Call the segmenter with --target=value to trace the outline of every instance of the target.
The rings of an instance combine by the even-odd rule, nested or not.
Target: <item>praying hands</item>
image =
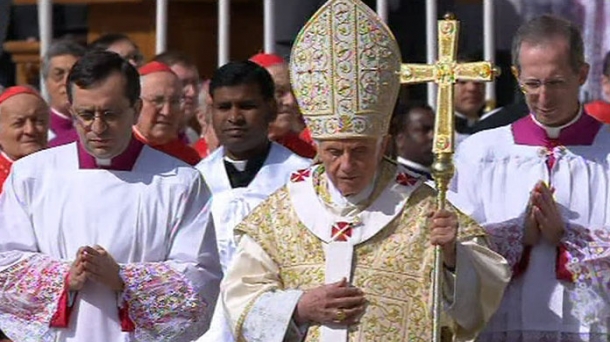
[[[118,292],[123,290],[124,284],[119,275],[119,266],[110,254],[102,247],[97,245],[92,247],[89,246],[81,247],[77,253],[77,257],[70,269],[69,284],[70,291],[78,291],[82,289],[87,280],[91,280],[103,284],[112,290]]]
[[[550,188],[543,182],[538,182],[535,186],[531,193],[525,223],[524,243],[527,245],[534,245],[538,243],[541,236],[551,243],[555,245],[559,244],[565,229],[565,223],[559,211],[559,209],[553,197],[554,188]]]

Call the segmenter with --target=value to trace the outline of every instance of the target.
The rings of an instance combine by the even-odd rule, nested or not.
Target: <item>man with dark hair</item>
[[[69,105],[67,95],[67,78],[71,68],[79,58],[83,56],[85,52],[85,48],[76,42],[69,40],[59,40],[54,42],[50,45],[43,58],[41,64],[41,71],[49,97],[50,113],[50,119],[49,146],[57,146],[73,142],[78,138],[68,111]]]
[[[585,109],[588,114],[607,124],[610,123],[610,51],[608,51],[605,56],[603,64],[603,68],[601,77],[602,99],[589,103],[585,105]]]
[[[413,102],[406,105],[398,104],[394,111],[390,128],[390,132],[394,143],[397,161],[407,169],[417,174],[424,176],[427,180],[432,180],[430,167],[433,161],[432,147],[434,130],[434,111],[428,104],[421,102]]]
[[[197,165],[212,192],[211,209],[217,231],[217,240],[221,263],[225,273],[231,261],[236,247],[233,229],[251,210],[288,181],[291,173],[297,170],[307,168],[310,164],[310,160],[302,158],[281,145],[270,141],[268,137],[268,127],[270,122],[274,120],[276,109],[273,80],[265,69],[250,61],[229,63],[218,69],[211,79],[209,93],[212,99],[212,122],[221,146],[209,156]],[[215,312],[210,331],[198,341],[222,342],[233,341],[229,326],[225,321],[220,304]]]
[[[118,33],[110,33],[101,36],[89,44],[88,49],[91,50],[104,50],[114,52],[130,62],[136,68],[141,66],[143,61],[143,57],[138,47],[127,35]]]
[[[513,40],[513,72],[524,94],[530,114],[509,125],[475,134],[461,144],[456,155],[456,176],[452,187],[457,193],[456,199],[471,216],[486,228],[493,248],[507,258],[513,267],[513,276],[500,307],[478,340],[495,342],[524,341],[608,341],[610,337],[610,306],[608,282],[610,258],[607,254],[610,199],[609,161],[610,145],[610,131],[594,118],[586,114],[579,100],[579,90],[588,78],[589,66],[584,59],[584,47],[580,33],[574,24],[556,17],[545,15],[533,19],[520,27]]]
[[[175,51],[166,51],[156,56],[153,60],[164,64],[170,67],[172,71],[176,74],[182,85],[182,89],[184,101],[182,110],[184,114],[183,124],[180,128],[180,133],[184,141],[190,144],[196,142],[198,138],[197,131],[191,127],[195,118],[195,114],[199,104],[199,86],[200,80],[198,68],[193,60],[185,54]]]
[[[0,305],[0,324],[8,336],[16,341],[191,341],[207,329],[216,300],[221,273],[212,218],[205,206],[209,198],[209,191],[198,172],[186,164],[143,144],[132,136],[132,128],[141,107],[139,77],[135,68],[117,54],[104,51],[95,51],[87,54],[74,65],[67,80],[70,109],[79,137],[78,141],[31,155],[15,162],[0,198]]]

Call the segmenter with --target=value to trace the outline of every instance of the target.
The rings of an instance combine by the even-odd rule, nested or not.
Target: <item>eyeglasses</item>
[[[126,111],[102,110],[78,110],[72,109],[73,116],[75,117],[76,121],[84,127],[87,128],[92,125],[96,118],[102,121],[107,125],[112,125],[119,121],[123,115],[122,114]]]
[[[184,99],[183,97],[179,97],[167,98],[160,96],[152,98],[150,98],[142,97],[140,98],[150,103],[158,110],[162,110],[166,103],[169,104],[170,108],[172,108],[177,109],[182,107],[184,103]]]
[[[520,88],[525,94],[530,95],[539,95],[543,85],[548,92],[556,92],[564,90],[569,86],[568,81],[564,79],[552,79],[543,81],[535,79],[530,79],[519,83]]]

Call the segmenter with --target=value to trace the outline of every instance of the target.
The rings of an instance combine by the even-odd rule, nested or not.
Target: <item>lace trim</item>
[[[49,325],[53,316],[57,310],[60,298],[64,289],[64,279],[69,270],[69,265],[53,259],[51,257],[40,254],[35,254],[19,262],[0,273],[0,324],[6,335],[18,341],[50,341],[54,340],[54,334]]]
[[[588,229],[574,225],[569,224],[562,242],[566,249],[568,260],[566,266],[567,270],[572,273],[576,286],[570,293],[570,300],[578,304],[572,310],[572,314],[587,324],[597,324],[601,322],[605,325],[610,316],[610,233],[607,228]]]
[[[204,323],[210,321],[205,318],[212,313],[207,312],[208,305],[200,296],[192,284],[184,275],[173,270],[169,265],[162,263],[128,264],[121,269],[121,276],[125,284],[125,289],[123,293],[123,300],[129,304],[129,317],[134,323],[136,327],[135,334],[136,340],[147,341],[161,340],[168,341],[194,340],[203,334],[206,327]]]
[[[522,240],[523,236],[523,218],[517,218],[505,222],[485,225],[485,230],[488,232],[490,248],[503,256],[509,263],[513,269],[518,265],[519,265],[524,251]]]

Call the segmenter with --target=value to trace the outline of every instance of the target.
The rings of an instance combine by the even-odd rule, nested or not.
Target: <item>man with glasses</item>
[[[182,108],[184,115],[183,125],[180,129],[180,136],[183,141],[189,144],[194,143],[198,140],[199,136],[196,130],[191,127],[192,124],[196,125],[196,120],[195,116],[199,105],[199,95],[200,81],[198,68],[192,59],[183,53],[176,51],[166,51],[154,57],[153,60],[164,64],[170,67],[173,72],[177,75],[182,85],[184,101],[184,104]]]
[[[486,228],[494,248],[513,264],[513,277],[504,297],[502,305],[478,340],[483,341],[608,341],[610,337],[610,290],[608,286],[610,270],[609,244],[610,210],[610,180],[608,176],[610,144],[610,132],[598,121],[584,112],[579,97],[579,88],[586,82],[589,66],[584,60],[584,48],[580,33],[573,23],[545,14],[526,23],[518,30],[513,41],[513,72],[525,96],[530,114],[509,125],[475,134],[461,144],[456,157],[456,176],[452,185],[464,210]]]
[[[191,165],[197,164],[201,159],[197,151],[179,139],[179,133],[184,121],[184,114],[183,110],[184,100],[182,86],[179,79],[169,66],[159,62],[153,61],[139,69],[142,86],[142,108],[137,123],[134,127],[134,133],[139,140],[159,150],[177,158]]]
[[[79,141],[33,154],[15,162],[0,199],[0,324],[8,337],[16,341],[191,341],[207,330],[216,300],[221,273],[213,224],[209,211],[204,209],[211,194],[196,169],[145,145],[133,137],[132,128],[141,107],[139,77],[136,69],[115,53],[96,51],[86,55],[74,65],[67,81],[69,99]]]

